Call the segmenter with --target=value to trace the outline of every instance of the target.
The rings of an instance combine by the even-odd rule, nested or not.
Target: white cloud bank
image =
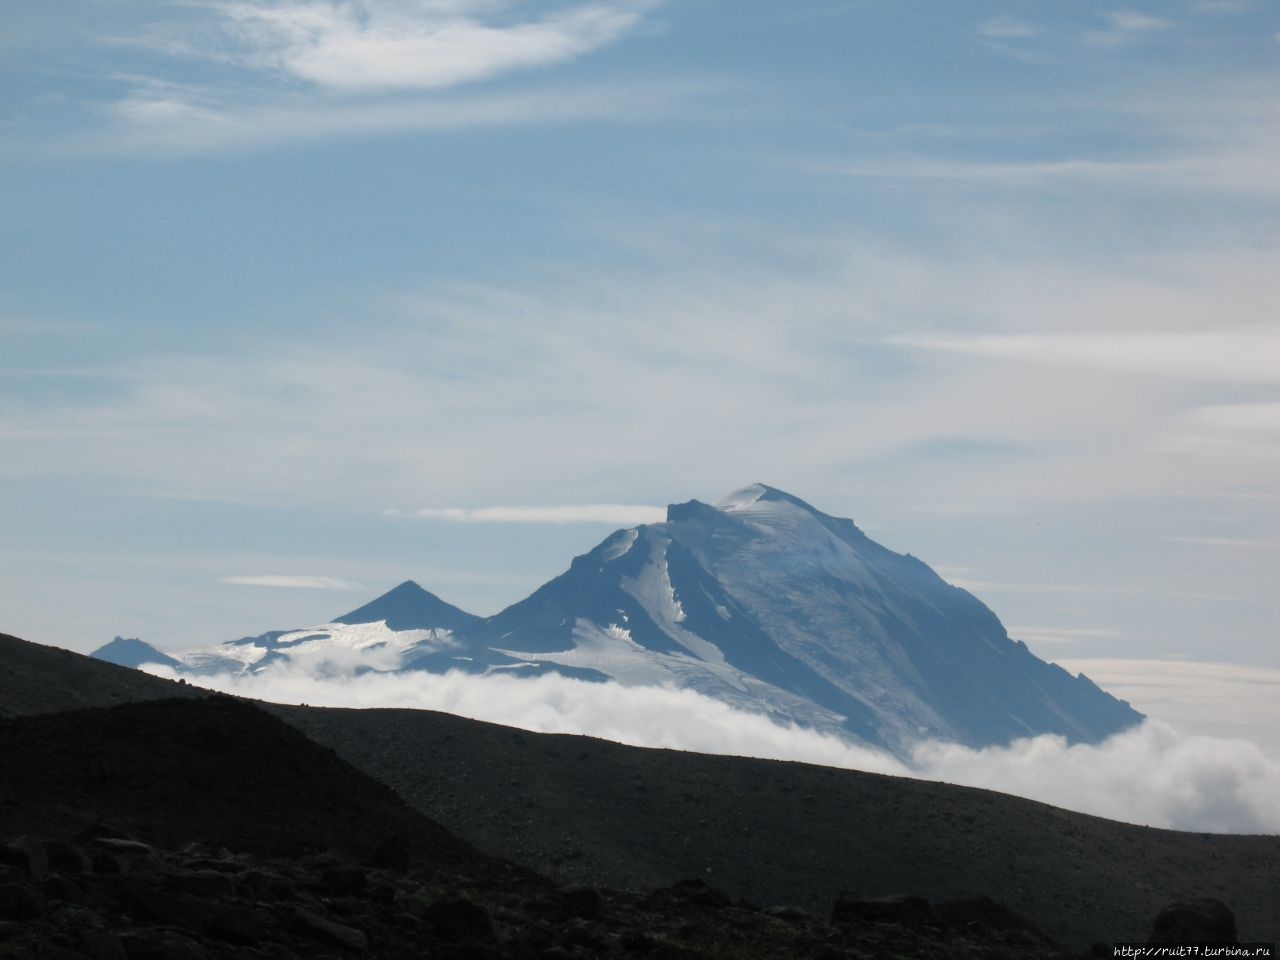
[[[858,747],[809,730],[777,725],[763,716],[736,711],[722,703],[687,690],[585,682],[553,675],[531,678],[452,674],[348,674],[349,663],[278,664],[255,676],[202,678],[201,683],[222,691],[276,702],[359,708],[392,707],[430,709],[535,731],[587,735],[633,745],[799,761],[994,789],[1117,820],[1185,830],[1249,833],[1280,833],[1280,810],[1273,801],[1280,793],[1280,765],[1247,741],[1182,735],[1164,723],[1151,721],[1096,746],[1069,746],[1061,737],[1043,736],[981,751],[935,741],[918,747],[909,765],[878,751]],[[173,677],[171,670],[151,665],[154,674]]]

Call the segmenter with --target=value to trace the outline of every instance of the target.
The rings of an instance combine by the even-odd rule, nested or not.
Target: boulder
[[[9,841],[0,848],[0,861],[17,867],[31,879],[37,881],[43,879],[49,871],[48,857],[43,846],[37,841],[29,837],[19,837]]]
[[[76,845],[68,841],[57,839],[48,839],[41,842],[45,853],[49,870],[63,874],[83,874],[92,871],[92,863],[88,855]]]
[[[1150,945],[1173,944],[1202,945],[1209,944],[1238,944],[1238,937],[1234,915],[1224,903],[1216,899],[1203,898],[1196,900],[1172,904],[1161,911],[1155,919],[1151,936],[1148,941]]]
[[[494,923],[487,910],[482,906],[462,897],[447,897],[435,901],[425,910],[424,917],[434,928],[440,939],[450,941],[487,941],[495,939]]]
[[[943,925],[958,932],[979,936],[998,933],[1035,943],[1052,944],[1051,940],[1027,920],[1000,904],[986,897],[952,899],[934,904],[934,912]]]
[[[0,920],[26,921],[38,919],[44,914],[46,907],[45,899],[39,891],[24,884],[12,883],[2,883],[0,887]]]
[[[866,899],[843,893],[835,902],[832,909],[832,920],[839,922],[888,923],[911,927],[937,924],[937,917],[928,901],[923,897],[916,895],[900,895]]]
[[[295,907],[290,925],[294,931],[321,942],[326,943],[354,952],[362,952],[368,948],[368,937],[363,931],[329,920],[310,910],[300,907]]]

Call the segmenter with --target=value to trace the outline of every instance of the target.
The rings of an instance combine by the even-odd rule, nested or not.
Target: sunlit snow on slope
[[[348,671],[392,671],[400,669],[408,652],[439,652],[456,648],[458,643],[447,629],[393,631],[382,621],[358,624],[330,623],[309,629],[265,634],[259,637],[176,653],[174,657],[184,663],[189,671],[205,680],[213,674],[256,672],[283,660],[314,669],[327,665],[326,669]]]

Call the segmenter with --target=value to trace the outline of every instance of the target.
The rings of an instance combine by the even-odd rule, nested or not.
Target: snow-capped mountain
[[[849,520],[834,518],[779,490],[756,483],[712,505],[696,501],[670,506],[666,521],[616,532],[530,596],[490,618],[472,617],[409,582],[334,622],[309,631],[276,632],[178,656],[195,672],[259,670],[280,659],[324,656],[358,660],[365,669],[563,674],[588,680],[688,688],[743,709],[900,752],[919,739],[938,738],[974,746],[1002,744],[1021,736],[1052,733],[1092,743],[1139,721],[1142,716],[1089,681],[1039,659],[1007,633],[994,614],[970,593],[947,584],[923,562],[875,544]]]
[[[1111,697],[1087,680],[1037,658],[1022,643],[1011,640],[995,615],[970,593],[947,584],[923,562],[876,545],[849,520],[833,518],[787,493],[759,484],[738,491],[713,506],[696,501],[670,506],[666,522],[618,531],[533,595],[462,633],[472,669],[550,669],[629,684],[672,683],[781,720],[832,730],[896,750],[919,738],[940,738],[979,747],[1039,733],[1060,733],[1074,741],[1097,741],[1142,719],[1128,705]],[[422,660],[438,670],[441,656],[429,653]]]
[[[453,606],[408,580],[368,604],[321,625],[302,629],[276,630],[207,647],[194,648],[167,655],[140,641],[128,641],[128,648],[120,647],[120,638],[93,652],[92,657],[135,667],[152,662],[194,675],[256,673],[280,663],[298,663],[330,676],[336,671],[398,671],[409,654],[416,660],[436,653],[463,654],[464,647],[454,636],[454,630],[477,623],[482,619]]]

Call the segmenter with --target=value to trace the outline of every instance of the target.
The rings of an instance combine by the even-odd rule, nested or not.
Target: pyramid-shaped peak
[[[449,604],[411,580],[407,580],[366,605],[334,619],[335,623],[357,624],[384,621],[391,630],[421,629],[440,629],[457,630],[480,618]]]
[[[180,662],[163,653],[153,646],[137,638],[126,638],[117,635],[112,641],[92,652],[89,657],[107,662],[135,668],[145,664],[159,664],[172,667],[181,667]]]

